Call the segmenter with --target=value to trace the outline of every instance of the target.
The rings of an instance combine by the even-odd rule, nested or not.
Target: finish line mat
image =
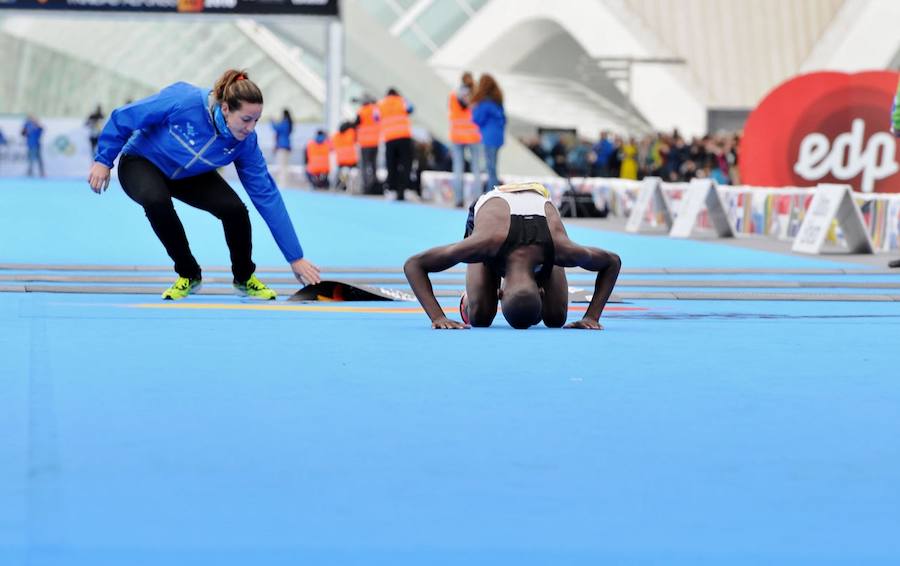
[[[623,271],[610,302],[615,303],[630,300],[811,301],[886,302],[900,301],[900,270],[830,269],[636,269]],[[122,294],[159,295],[172,280],[171,268],[163,266],[70,265],[8,263],[0,265],[0,292],[22,292],[80,294]],[[322,267],[326,280],[316,286],[308,286],[297,291],[298,282],[285,267],[262,268],[257,271],[267,283],[290,301],[416,301],[401,270],[397,268],[362,266]],[[457,298],[464,289],[464,268],[458,267],[435,275],[432,280],[437,298]],[[205,267],[204,287],[199,295],[234,295],[228,267]],[[570,286],[570,303],[589,303],[593,288],[593,274],[580,269],[567,270]]]

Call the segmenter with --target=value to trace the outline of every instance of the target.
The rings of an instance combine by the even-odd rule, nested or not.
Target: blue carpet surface
[[[202,295],[172,305],[147,296],[0,293],[0,565],[21,565],[542,564],[896,564],[900,559],[900,442],[900,393],[891,346],[900,332],[900,305],[893,303],[638,301],[604,315],[605,331],[511,330],[499,316],[494,328],[452,332],[431,331],[423,314],[402,303],[342,305],[327,311],[280,301],[269,305]],[[0,183],[0,262],[166,264],[140,210],[117,191],[98,197],[78,183]],[[285,196],[311,258],[330,265],[392,266],[424,247],[458,238],[462,212],[328,195],[289,192]],[[614,249],[633,267],[842,267],[846,264],[732,248],[721,244],[646,238],[572,227],[572,238]],[[206,264],[228,263],[219,228],[202,214],[184,210],[191,242]],[[278,265],[278,253],[260,222],[256,224],[257,263]]]

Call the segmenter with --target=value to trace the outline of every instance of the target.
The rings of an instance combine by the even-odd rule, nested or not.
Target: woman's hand
[[[299,282],[306,284],[318,284],[321,280],[319,268],[315,265],[303,258],[290,262],[290,266],[295,276]]]
[[[88,182],[95,193],[99,194],[105,191],[108,187],[110,180],[110,168],[98,162],[94,162],[90,169],[88,177]]]

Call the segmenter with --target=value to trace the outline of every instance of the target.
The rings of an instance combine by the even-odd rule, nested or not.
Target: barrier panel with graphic
[[[792,241],[797,236],[816,188],[791,186],[783,187],[737,185],[717,187],[726,215],[736,235],[770,236],[784,241]],[[558,177],[538,178],[518,176],[503,176],[504,182],[540,181],[550,190],[552,200],[558,205],[564,192],[570,188],[592,194],[598,209],[608,205],[611,217],[629,218],[638,201],[643,181],[638,181],[614,178],[576,178],[566,179]],[[900,194],[852,192],[852,197],[859,209],[868,234],[876,251],[892,251],[900,248]],[[427,171],[422,174],[423,198],[440,205],[452,206],[452,174],[447,172]],[[660,187],[672,215],[676,218],[688,184],[661,182]],[[666,227],[665,212],[656,205],[655,199],[651,199],[644,211],[643,227]],[[700,210],[693,228],[712,231],[713,225],[706,210]],[[832,226],[828,232],[826,241],[833,244],[844,244],[844,237],[840,226]]]

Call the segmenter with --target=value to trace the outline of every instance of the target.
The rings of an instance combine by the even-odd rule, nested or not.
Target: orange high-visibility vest
[[[312,139],[307,143],[306,150],[306,169],[308,173],[315,175],[322,174],[326,174],[330,172],[329,154],[330,150],[330,145],[327,140],[325,142],[319,143]]]
[[[342,132],[334,133],[331,139],[332,146],[336,154],[338,166],[355,166],[357,163],[356,139],[355,131],[352,127]]]
[[[380,116],[382,136],[385,142],[405,138],[411,138],[411,124],[407,110],[405,101],[400,95],[389,95],[382,99],[378,104],[378,108]]]
[[[455,91],[450,94],[449,100],[450,142],[457,144],[472,144],[481,142],[481,136],[479,128],[472,120],[472,110],[471,105],[463,108],[458,99]]]
[[[366,148],[377,147],[379,143],[380,133],[380,125],[378,120],[376,120],[376,107],[375,103],[369,103],[362,106],[358,113],[359,119],[359,123],[357,127],[357,140],[361,148]]]

